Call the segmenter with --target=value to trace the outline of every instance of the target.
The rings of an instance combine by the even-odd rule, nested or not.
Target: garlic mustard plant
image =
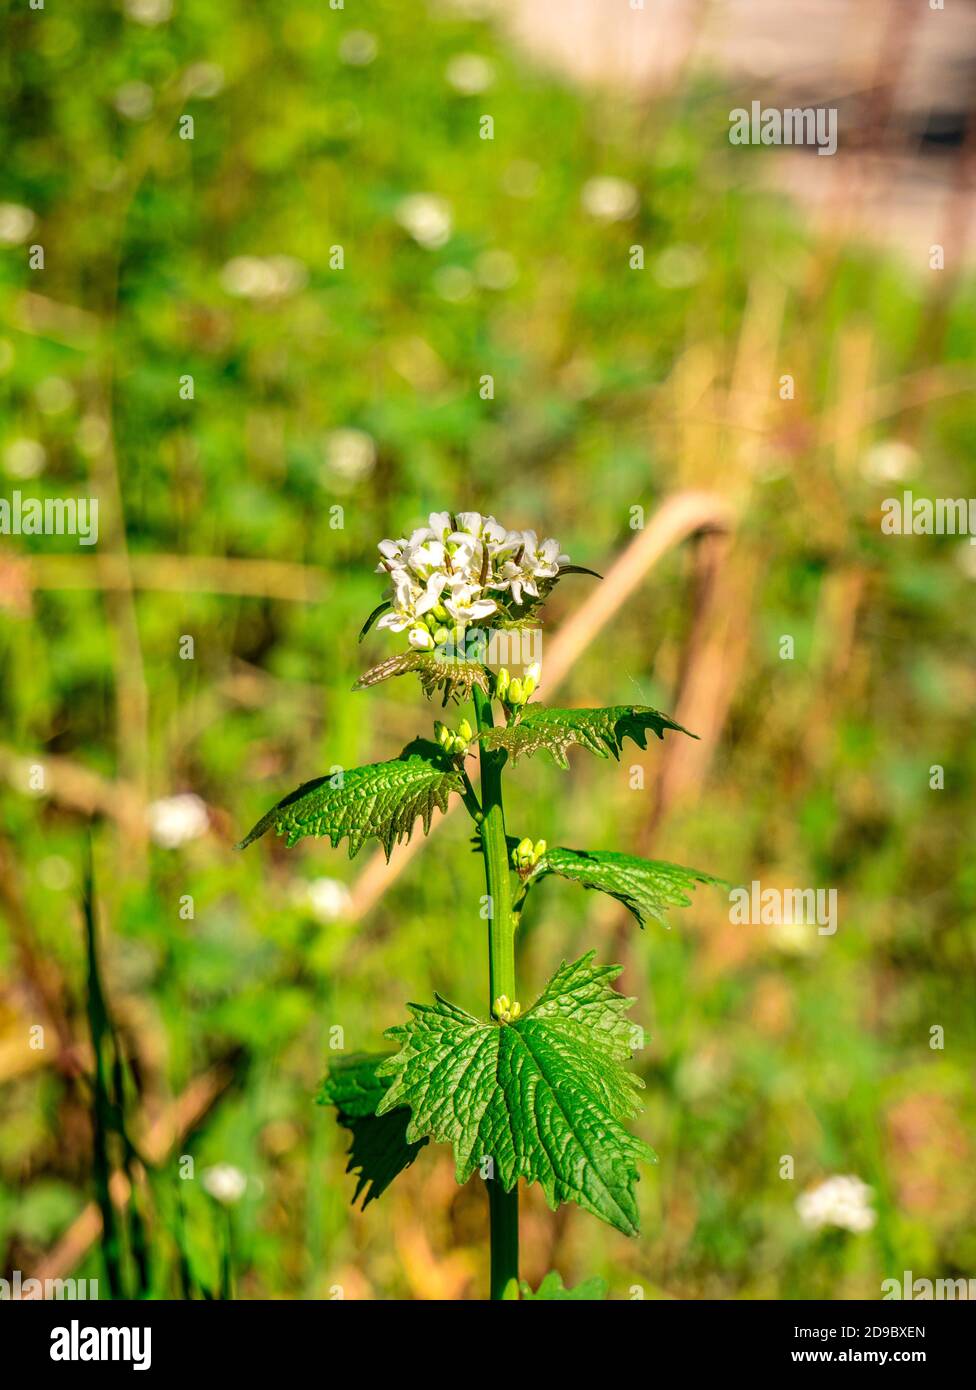
[[[643,927],[650,917],[663,922],[667,908],[686,904],[695,884],[720,882],[696,870],[615,852],[552,847],[542,838],[509,835],[502,794],[503,769],[528,755],[546,751],[564,769],[571,746],[618,759],[625,737],[644,749],[647,734],[689,733],[666,715],[641,704],[590,709],[555,708],[532,699],[543,678],[538,662],[516,675],[489,662],[491,633],[540,625],[540,609],[555,584],[569,573],[595,573],[571,564],[555,540],[504,528],[492,516],[439,512],[407,538],[381,541],[379,570],[388,577],[388,593],[364,624],[405,636],[404,649],[360,677],[356,689],[413,671],[428,698],[440,693],[443,706],[471,701],[471,712],[453,725],[437,719],[430,739],[416,738],[396,758],[305,783],[270,810],[243,840],[241,849],[272,828],[292,845],[307,835],[328,837],[334,848],[345,837],[352,858],[371,837],[380,840],[388,859],[395,844],[410,837],[418,816],[429,833],[433,811],[457,795],[472,818],[485,869],[488,960],[487,1016],[479,1018],[435,995],[434,1003],[409,1005],[409,1020],[387,1030],[395,1051],[349,1056],[332,1065],[318,1095],[352,1134],[348,1165],[366,1205],[382,1193],[431,1140],[452,1145],[459,1184],[478,1174],[489,1192],[491,1298],[563,1299],[600,1297],[607,1291],[599,1279],[566,1291],[557,1272],[548,1275],[535,1293],[519,1277],[518,1182],[539,1184],[551,1208],[570,1200],[628,1236],[638,1233],[637,1166],[656,1157],[623,1123],[639,1114],[640,1079],[624,1065],[640,1043],[642,1031],[624,1017],[633,1002],[612,988],[621,967],[594,964],[594,951],[571,963],[563,962],[535,998],[516,979],[516,940],[528,897],[552,874],[618,898]],[[477,788],[467,768],[475,757],[481,770]]]

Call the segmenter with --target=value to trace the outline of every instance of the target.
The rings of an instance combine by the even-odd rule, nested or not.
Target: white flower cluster
[[[209,817],[205,803],[195,793],[183,793],[154,801],[147,808],[147,818],[150,835],[155,843],[167,849],[176,849],[188,842],[203,836],[209,828]]]
[[[873,1190],[859,1178],[852,1175],[838,1175],[826,1179],[797,1199],[796,1208],[803,1225],[812,1231],[831,1226],[857,1233],[865,1232],[874,1226],[877,1215],[869,1203]]]
[[[506,616],[540,598],[568,560],[554,538],[539,542],[534,531],[508,531],[493,518],[466,511],[453,516],[447,512],[431,513],[428,526],[416,529],[408,539],[384,540],[379,544],[381,560],[377,571],[390,574],[392,606],[376,625],[397,632],[407,631],[410,645],[419,649],[431,649],[498,614]]]

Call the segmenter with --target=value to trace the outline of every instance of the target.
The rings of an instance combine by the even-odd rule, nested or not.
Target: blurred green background
[[[105,1163],[135,1182],[119,1238],[124,1288],[159,1296],[460,1298],[484,1296],[488,1207],[479,1181],[457,1189],[449,1152],[429,1148],[366,1213],[351,1210],[345,1132],[311,1102],[338,1026],[348,1051],[377,1049],[384,1031],[435,989],[473,1011],[486,1007],[481,867],[456,816],[395,875],[317,843],[229,848],[266,808],[303,779],[394,754],[437,715],[411,681],[352,695],[352,680],[403,639],[355,635],[381,594],[374,545],[422,523],[431,509],[475,509],[558,538],[575,562],[607,572],[675,493],[730,510],[735,525],[670,547],[585,647],[558,693],[561,704],[651,703],[703,734],[693,751],[666,743],[606,764],[579,753],[566,774],[540,758],[508,776],[510,826],[553,843],[653,853],[742,882],[837,889],[838,933],[732,926],[723,895],[700,890],[693,907],[644,933],[596,895],[553,882],[533,900],[518,961],[523,999],[583,949],[619,959],[649,1041],[635,1063],[648,1086],[640,1131],[661,1156],[639,1185],[643,1234],[630,1242],[573,1207],[553,1217],[535,1190],[523,1197],[523,1276],[604,1274],[613,1298],[878,1298],[885,1277],[976,1275],[973,1064],[976,549],[959,537],[881,536],[880,503],[889,495],[973,495],[975,287],[955,256],[932,272],[927,247],[883,252],[865,239],[822,235],[757,173],[768,152],[730,147],[724,82],[696,71],[653,98],[573,85],[532,65],[477,6],[139,0],[6,10],[0,225],[0,464],[4,495],[99,497],[100,544],[87,552],[70,537],[0,538],[0,1264],[106,1280]],[[98,1114],[82,897],[87,826],[92,826],[102,975],[116,1040],[115,1109]],[[838,1172],[865,1180],[877,1218],[869,1232],[808,1229],[794,1207],[799,1193]],[[583,577],[562,583],[547,613],[547,644],[593,591]],[[228,1206],[206,1191],[219,1164],[246,1175],[245,1195]]]

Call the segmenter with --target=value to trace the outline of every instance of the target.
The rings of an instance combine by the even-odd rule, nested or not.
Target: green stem
[[[493,1013],[495,1000],[505,994],[513,1004],[516,999],[513,907],[500,774],[508,755],[504,751],[492,752],[481,747],[481,818],[479,828],[490,908],[489,923],[489,1010]],[[491,1269],[491,1299],[501,1300],[510,1281],[518,1277],[518,1184],[507,1194],[493,1177],[489,1182]],[[476,687],[474,694],[475,710],[479,732],[494,726],[490,699]]]

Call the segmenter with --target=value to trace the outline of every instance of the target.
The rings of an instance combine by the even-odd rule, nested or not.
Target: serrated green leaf
[[[489,690],[489,673],[482,663],[441,656],[434,652],[406,651],[389,658],[364,673],[353,686],[353,690],[365,689],[397,676],[413,672],[419,676],[424,693],[430,698],[438,689],[444,692],[444,705],[450,699],[458,701],[470,699],[476,686],[487,694]]]
[[[418,815],[427,834],[435,806],[445,812],[450,793],[462,791],[463,778],[453,763],[432,741],[418,739],[405,748],[398,759],[360,767],[305,783],[271,809],[236,847],[242,849],[271,829],[286,837],[289,848],[308,835],[328,837],[334,849],[347,836],[350,859],[371,836],[380,840],[388,860],[395,843],[409,838]]]
[[[464,1183],[486,1158],[493,1159],[494,1179],[508,1192],[520,1178],[540,1184],[551,1208],[572,1200],[628,1235],[638,1231],[635,1191],[638,1160],[654,1160],[653,1150],[625,1130],[620,1121],[640,1112],[637,1094],[643,1083],[620,1064],[631,1055],[634,1029],[623,1015],[633,1002],[609,987],[621,967],[593,967],[593,951],[574,963],[562,965],[535,1004],[510,1025],[482,1021],[437,996],[434,1005],[410,1005],[411,1021],[386,1033],[401,1049],[377,1071],[392,1082],[376,1113],[407,1105],[412,1113],[406,1136],[412,1142],[426,1136],[453,1144],[458,1182]]]
[[[527,1301],[601,1301],[606,1299],[608,1292],[608,1285],[601,1276],[593,1276],[571,1289],[565,1288],[560,1274],[556,1271],[551,1271],[542,1280],[537,1290],[534,1293],[526,1280],[520,1281],[521,1299]]]
[[[364,1192],[362,1210],[380,1196],[398,1175],[413,1163],[420,1150],[428,1141],[408,1142],[406,1135],[410,1114],[406,1108],[399,1108],[381,1116],[374,1114],[390,1083],[376,1076],[377,1067],[389,1058],[389,1054],[356,1054],[333,1063],[317,1094],[317,1103],[336,1106],[338,1123],[350,1131],[351,1138],[346,1171],[357,1176],[357,1184],[352,1199],[353,1205]]]
[[[629,737],[641,748],[646,748],[646,735],[649,730],[661,739],[667,729],[697,737],[665,715],[647,706],[624,706],[590,709],[565,709],[529,704],[517,722],[483,731],[480,737],[486,748],[507,750],[516,764],[523,755],[545,750],[550,753],[558,765],[564,768],[568,766],[566,753],[569,746],[578,745],[604,758],[610,755],[618,759],[624,738]]]
[[[613,851],[581,851],[558,846],[548,849],[525,879],[531,883],[551,873],[579,883],[585,888],[604,892],[624,903],[643,929],[649,916],[669,926],[664,913],[668,907],[691,905],[690,893],[698,883],[725,886],[722,880],[700,871],[663,861],[653,861]]]

